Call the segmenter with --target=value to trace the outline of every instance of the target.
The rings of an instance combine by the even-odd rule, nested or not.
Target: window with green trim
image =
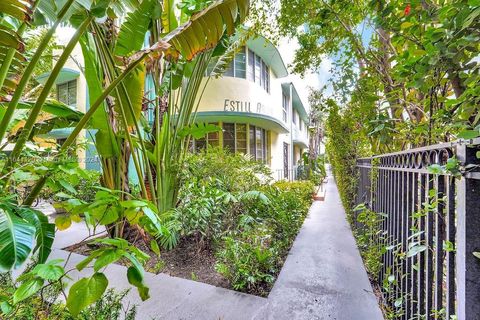
[[[57,100],[70,106],[75,107],[76,107],[77,101],[77,80],[74,80],[63,83],[57,85]]]
[[[225,76],[246,79],[259,85],[270,94],[270,69],[266,62],[258,55],[253,50],[242,47],[235,55],[233,60],[229,63],[228,67],[223,74]],[[207,74],[211,73],[215,63],[211,63],[207,69]]]

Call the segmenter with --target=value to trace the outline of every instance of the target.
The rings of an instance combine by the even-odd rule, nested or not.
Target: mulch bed
[[[137,238],[134,243],[135,246],[152,257],[145,265],[145,271],[157,274],[162,273],[172,276],[197,281],[224,288],[232,289],[230,282],[215,270],[216,259],[211,249],[205,248],[200,248],[198,244],[191,239],[183,238],[175,248],[169,251],[161,250],[161,254],[159,258],[143,240]],[[98,244],[88,243],[89,242],[75,245],[65,248],[65,250],[83,255],[87,255],[92,251],[99,248]],[[128,266],[128,260],[121,260],[117,261],[118,264]]]

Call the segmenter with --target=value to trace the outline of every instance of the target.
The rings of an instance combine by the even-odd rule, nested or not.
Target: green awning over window
[[[71,81],[79,77],[80,73],[81,72],[72,69],[66,68],[62,68],[55,82],[55,84],[65,83],[66,82]],[[36,78],[37,81],[42,84],[46,84],[45,83],[50,75],[50,71],[37,77]]]
[[[198,112],[196,118],[197,122],[213,123],[217,122],[238,123],[246,123],[261,127],[261,128],[274,131],[280,133],[288,133],[289,131],[287,127],[280,121],[270,116],[255,113],[243,112],[215,111],[209,111],[205,112]]]

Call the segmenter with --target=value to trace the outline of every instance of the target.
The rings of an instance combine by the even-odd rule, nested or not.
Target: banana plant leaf
[[[216,125],[207,123],[195,123],[191,125],[181,128],[178,133],[179,137],[184,137],[191,136],[196,139],[200,139],[206,137],[207,134],[221,131],[220,127]]]
[[[0,271],[4,272],[20,266],[28,257],[32,250],[35,233],[35,229],[33,225],[19,216],[15,213],[12,206],[4,203],[0,203]]]
[[[76,125],[83,115],[83,113],[55,100],[48,100],[44,105],[43,110],[47,113],[54,116],[54,117],[47,119],[38,121],[34,126],[28,139],[31,140],[36,136],[48,133],[55,129],[71,128]],[[18,104],[18,110],[28,110],[32,108],[35,102],[23,101]],[[22,131],[21,129],[8,139],[12,142],[16,140]],[[0,110],[4,110],[6,106],[0,102]],[[4,113],[0,112],[0,122]]]
[[[9,48],[13,48],[22,51],[24,50],[24,44],[22,40],[15,31],[2,25],[0,25],[0,45]]]
[[[29,9],[27,6],[27,2],[18,0],[2,0],[0,3],[0,13],[5,14],[6,14],[17,19],[21,21],[27,20],[29,16]]]
[[[202,51],[214,48],[218,43],[225,33],[230,36],[235,32],[235,28],[239,21],[243,21],[247,17],[250,1],[248,0],[225,0],[223,1],[217,1],[212,5],[191,17],[190,21],[168,34],[164,39],[172,45],[185,59],[190,60],[197,54]]]
[[[130,113],[131,112],[126,112],[127,125],[132,126],[135,122],[139,121],[142,110],[145,84],[146,73],[146,69],[144,64],[140,64],[127,76],[123,82],[126,90],[126,94],[122,91],[119,90],[119,95],[113,94],[111,95],[121,100],[122,105],[126,110],[128,103],[131,103],[134,113],[134,119]],[[119,105],[115,103],[115,107],[119,107]],[[117,112],[121,112],[118,109]]]
[[[119,149],[113,131],[109,124],[109,118],[106,111],[105,102],[95,111],[87,127],[98,130],[95,134],[96,148],[100,156],[107,158],[112,157],[119,154]],[[89,90],[89,99],[90,104],[94,103],[101,94],[103,89],[102,84],[103,78],[96,54],[94,42],[91,35],[83,37],[80,41],[85,63],[85,67],[84,72]]]
[[[126,56],[141,49],[144,43],[145,35],[148,30],[152,17],[156,3],[154,0],[144,0],[136,10],[128,14],[125,20],[121,25],[114,51],[114,54],[118,56]]]
[[[83,113],[61,102],[52,99],[48,99],[42,108],[43,111],[50,114],[54,116],[61,117],[70,120],[74,120],[78,121],[83,115]],[[27,110],[32,108],[35,102],[31,101],[23,101],[18,104],[18,109],[25,109]]]
[[[174,4],[175,0],[164,0],[163,2],[162,23],[163,30],[168,33],[172,31],[178,27],[178,23],[175,14],[175,8]]]

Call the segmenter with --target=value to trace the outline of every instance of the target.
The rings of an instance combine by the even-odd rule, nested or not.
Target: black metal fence
[[[358,160],[359,182],[356,202],[365,204],[368,210],[379,213],[379,232],[373,235],[373,242],[384,248],[379,280],[385,300],[398,319],[442,319],[475,320],[480,319],[480,259],[475,256],[474,252],[480,252],[480,139],[441,144],[368,158]],[[356,221],[355,226],[361,231],[364,225]]]

